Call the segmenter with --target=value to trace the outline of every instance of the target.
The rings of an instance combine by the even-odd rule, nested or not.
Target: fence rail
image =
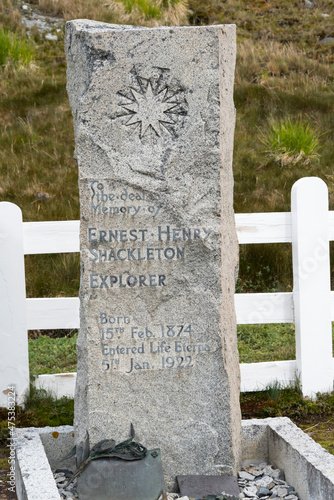
[[[332,355],[332,336],[331,323],[334,319],[334,293],[330,289],[329,241],[334,241],[334,212],[328,211],[328,196],[327,187],[323,181],[317,178],[302,178],[293,186],[291,212],[235,215],[239,244],[270,243],[292,243],[294,283],[294,290],[290,293],[269,293],[235,294],[237,324],[295,323],[296,337],[296,360],[260,363],[241,364],[241,391],[261,390],[276,380],[283,384],[292,383],[298,375],[305,395],[312,396],[317,392],[323,392],[333,389],[334,361]],[[19,402],[28,386],[29,375],[27,329],[50,329],[79,328],[79,298],[25,298],[24,254],[79,252],[79,221],[35,222],[22,222],[22,215],[19,207],[4,201],[0,205],[0,296],[2,307],[0,322],[1,343],[0,366],[1,379],[0,406],[6,406],[6,388],[15,383]],[[75,374],[39,375],[35,385],[53,390],[57,395],[74,394]]]

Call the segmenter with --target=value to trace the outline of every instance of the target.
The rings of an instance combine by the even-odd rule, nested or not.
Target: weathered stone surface
[[[214,498],[223,492],[226,495],[230,496],[239,495],[240,491],[237,481],[237,478],[233,476],[221,475],[217,476],[209,475],[190,475],[188,476],[177,476],[177,480],[181,497],[182,496],[188,496],[191,498],[207,498],[212,495]]]
[[[79,20],[67,23],[66,45],[68,66],[68,91],[74,119],[81,203],[81,327],[78,343],[78,370],[75,403],[75,435],[79,443],[88,429],[92,445],[104,438],[127,439],[131,421],[136,431],[136,439],[148,448],[161,448],[167,489],[171,491],[176,475],[235,473],[239,464],[240,444],[239,373],[234,306],[234,285],[237,262],[237,245],[233,209],[232,155],[235,114],[232,97],[235,57],[235,26],[225,26],[145,29]]]

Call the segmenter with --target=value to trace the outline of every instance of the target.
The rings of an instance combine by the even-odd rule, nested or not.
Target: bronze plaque
[[[177,479],[181,495],[190,497],[199,498],[208,495],[218,495],[223,492],[230,495],[238,496],[240,492],[236,477],[224,475],[215,476],[201,475],[179,475]]]
[[[77,489],[80,500],[158,500],[161,494],[165,495],[165,489],[163,476],[160,449],[148,450],[145,459],[129,461],[116,458],[102,458],[91,461],[85,468],[78,478],[78,482]],[[166,500],[166,496],[162,497]]]

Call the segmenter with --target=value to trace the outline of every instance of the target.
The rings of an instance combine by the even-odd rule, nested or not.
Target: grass
[[[278,291],[279,287],[279,281],[277,275],[273,275],[271,269],[269,265],[263,265],[260,259],[258,263],[257,270],[255,270],[249,265],[247,261],[243,261],[241,257],[240,262],[240,266],[243,265],[241,276],[239,275],[236,286],[236,293],[250,293],[259,292],[265,288],[267,292],[274,292]],[[257,248],[254,247],[256,252]]]
[[[238,325],[238,341],[239,359],[240,363],[250,363],[285,360],[291,360],[296,358],[295,347],[295,330],[293,324],[266,324],[262,325]]]
[[[14,64],[15,67],[28,66],[32,61],[34,57],[34,48],[32,42],[26,38],[22,38],[18,35],[0,27],[0,68],[3,69],[6,64]]]
[[[272,120],[268,130],[261,139],[264,145],[266,154],[277,162],[282,166],[293,164],[303,161],[309,163],[311,159],[318,157],[318,151],[320,146],[319,141],[319,135],[311,128],[310,124],[300,120],[293,121],[289,118],[277,120]]]
[[[24,409],[20,407],[16,407],[15,412],[15,423],[16,427],[39,427],[50,426],[73,425],[74,403],[73,399],[65,397],[56,400],[52,395],[44,390],[38,390],[31,386],[27,396]],[[3,441],[8,435],[8,412],[6,408],[0,408],[0,441]]]
[[[298,384],[294,387],[290,387],[282,388],[279,384],[275,383],[260,392],[245,393],[241,394],[241,402],[243,418],[261,418],[286,416],[299,423],[306,419],[316,418],[325,416],[334,417],[334,392],[330,394],[318,394],[318,400],[313,400],[303,397]]]
[[[42,427],[48,425],[52,426],[67,425],[72,425],[73,421],[74,407],[74,403],[73,399],[64,397],[57,400],[50,394],[43,390],[38,390],[31,386],[29,395],[27,397],[24,410],[19,409],[17,415],[17,422],[20,427],[27,426],[34,426]]]
[[[152,26],[161,24],[168,25],[176,25],[187,24],[188,7],[186,0],[106,0],[102,2],[98,0],[34,0],[31,3],[37,4],[44,13],[55,16],[62,16],[66,21],[78,18],[86,18],[106,22],[120,24],[147,25]]]
[[[4,28],[8,29],[8,30],[17,34],[25,35],[26,31],[24,26],[22,22],[22,18],[19,9],[18,2],[11,0],[2,0],[0,4],[0,25]]]
[[[43,374],[73,372],[75,372],[77,367],[76,350],[76,343],[77,337],[76,333],[70,332],[67,337],[59,338],[51,338],[46,335],[42,335],[35,339],[29,339],[29,360],[31,375],[36,376]]]
[[[80,261],[79,254],[51,254],[49,255],[29,255],[25,257],[26,283],[26,293],[28,297],[49,297],[54,296],[61,297],[78,295],[80,270]],[[38,273],[35,272],[38,268]]]

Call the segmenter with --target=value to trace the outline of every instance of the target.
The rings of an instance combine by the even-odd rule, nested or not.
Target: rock
[[[56,480],[61,477],[63,481],[65,477],[65,474],[63,473],[54,473],[54,476],[55,480]]]
[[[268,489],[264,487],[260,487],[258,491],[257,490],[257,495],[259,498],[263,498],[264,497],[269,496],[271,495],[271,491]]]
[[[73,471],[72,471],[69,469],[56,469],[54,472],[54,478],[58,474],[62,474],[66,477],[69,477],[73,475]],[[61,477],[59,476],[57,476],[57,477]]]
[[[62,476],[58,476],[58,478],[55,478],[55,481],[57,485],[60,484],[64,483],[64,485],[66,480],[63,474]]]
[[[278,497],[283,497],[287,496],[288,492],[288,489],[286,487],[280,486],[275,486],[273,489],[273,493],[276,493]]]
[[[243,471],[247,472],[251,471],[254,476],[254,480],[242,479],[239,477],[238,482],[239,486],[242,490],[242,494],[250,500],[255,500],[259,498],[264,500],[268,499],[272,500],[279,499],[298,500],[298,496],[292,486],[288,485],[286,481],[279,479],[285,476],[283,470],[275,468],[273,465],[268,465],[263,463],[258,466],[252,465],[243,468]],[[263,475],[260,477],[256,477],[258,472]],[[292,498],[287,498],[290,494]],[[254,488],[255,485],[256,491]]]
[[[334,42],[334,37],[332,36],[326,36],[326,37],[318,42],[319,43],[321,44],[326,43],[330,43]]]
[[[244,470],[249,473],[255,477],[258,477],[264,475],[264,472],[262,470],[258,470],[255,466],[250,466],[248,467],[244,467]]]
[[[275,485],[274,481],[273,483],[273,478],[270,476],[267,475],[260,478],[258,478],[255,480],[255,484],[259,487],[263,487],[269,489],[273,488]]]
[[[51,41],[56,41],[58,40],[58,36],[56,35],[52,35],[51,33],[47,33],[45,36],[45,39]]]
[[[287,484],[285,480],[281,479],[275,479],[275,483],[278,485],[286,486],[287,488]]]
[[[242,472],[238,472],[238,476],[242,479],[249,480],[254,480],[255,476],[247,472],[241,471]]]
[[[282,479],[282,472],[280,469],[276,469],[271,466],[268,466],[263,469],[263,474],[275,479]]]
[[[255,485],[251,485],[253,486],[246,487],[243,491],[242,493],[247,497],[252,497],[256,496],[257,492],[257,487]]]
[[[277,477],[277,479],[285,481],[285,474],[283,470],[281,469],[279,469],[278,479]]]
[[[305,0],[305,4],[308,9],[313,9],[315,6],[315,4],[310,0]]]
[[[45,193],[42,192],[38,193],[37,193],[36,197],[38,198],[36,199],[47,201],[51,198],[50,197],[49,193]]]
[[[92,446],[104,438],[114,438],[118,443],[128,437],[131,421],[144,447],[161,449],[167,489],[173,489],[176,475],[236,473],[240,455],[241,425],[239,398],[239,368],[234,308],[235,271],[237,263],[237,242],[233,209],[232,160],[234,120],[233,89],[235,46],[235,27],[231,25],[200,27],[148,28],[112,25],[86,20],[74,20],[66,24],[67,86],[74,121],[81,204],[81,326],[78,341],[78,365],[76,394],[75,439],[81,442],[88,430]]]

